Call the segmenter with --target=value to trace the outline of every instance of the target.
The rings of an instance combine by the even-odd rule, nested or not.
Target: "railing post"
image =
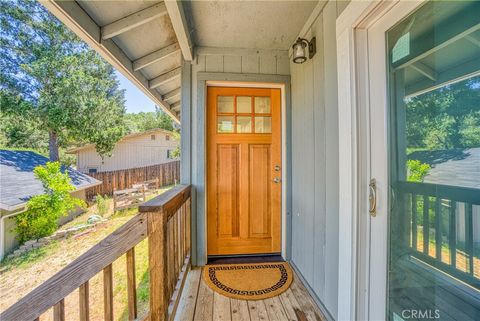
[[[167,286],[168,288],[167,271],[167,252],[166,248],[167,244],[167,223],[168,215],[162,210],[160,211],[147,213],[148,228],[149,256],[150,290],[150,321],[163,321],[167,320],[168,309]]]

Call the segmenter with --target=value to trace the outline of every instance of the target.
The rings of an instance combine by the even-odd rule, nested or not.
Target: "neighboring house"
[[[80,305],[88,314],[88,281],[100,272],[104,274],[105,320],[113,320],[112,278],[118,278],[111,264],[126,253],[130,271],[135,271],[134,247],[147,237],[150,251],[141,264],[148,264],[150,290],[148,318],[152,321],[177,320],[387,320],[391,321],[428,320],[477,321],[480,314],[480,260],[473,242],[473,206],[480,206],[480,188],[406,181],[405,164],[409,123],[405,106],[410,98],[434,91],[460,101],[478,91],[480,64],[480,1],[121,1],[52,0],[40,2],[181,125],[181,184],[139,207],[140,214],[3,313],[4,320],[35,319],[52,307],[62,321],[65,297],[80,288]],[[264,254],[281,256],[297,272],[291,290],[274,299],[251,301],[234,300],[212,291],[203,278],[216,275],[199,270],[221,256],[241,256],[241,260]],[[128,282],[130,319],[137,319],[134,277]],[[465,215],[466,242],[457,241],[455,216]],[[443,110],[442,104],[429,103],[428,117]],[[451,84],[459,84],[470,82],[463,95],[453,91]],[[439,211],[441,202],[451,206],[452,211]],[[468,208],[463,215],[453,204]],[[442,226],[442,215],[449,217],[447,226]],[[231,293],[250,292],[237,287]],[[471,117],[459,107],[458,114]],[[273,288],[263,288],[256,292],[265,293]],[[209,280],[227,288],[224,282]],[[318,310],[307,305],[315,301]],[[244,284],[255,282],[244,277]],[[178,235],[187,237],[179,243]]]
[[[116,145],[111,156],[104,156],[103,158],[97,153],[93,144],[91,144],[75,148],[69,150],[68,153],[75,154],[77,158],[76,165],[78,170],[84,173],[93,173],[111,171],[142,167],[166,163],[174,160],[172,153],[179,145],[172,132],[161,129],[153,129],[140,133],[135,133],[124,136]]]
[[[41,183],[34,175],[33,169],[38,166],[44,165],[49,161],[48,158],[30,151],[20,151],[0,150],[0,256],[0,260],[7,253],[13,250],[18,244],[15,238],[15,234],[12,230],[15,223],[14,216],[22,212],[26,209],[26,203],[32,197],[44,193],[43,187]],[[71,179],[72,183],[76,189],[72,193],[73,196],[86,201],[85,192],[86,189],[100,184],[102,182],[89,176],[79,172],[71,168],[64,168],[68,173]],[[64,223],[80,212],[72,212],[67,216],[60,219],[60,223]]]

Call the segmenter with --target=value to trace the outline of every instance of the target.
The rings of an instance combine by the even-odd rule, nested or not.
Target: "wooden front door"
[[[208,255],[227,255],[277,253],[281,251],[281,175],[282,171],[281,156],[281,100],[280,89],[208,87],[207,104],[207,197]]]

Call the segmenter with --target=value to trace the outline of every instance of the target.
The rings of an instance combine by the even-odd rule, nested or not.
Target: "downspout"
[[[5,219],[9,218],[22,213],[26,211],[26,209],[25,207],[22,211],[9,214],[1,217],[0,222],[0,261],[3,260],[5,252],[4,246],[5,240]]]

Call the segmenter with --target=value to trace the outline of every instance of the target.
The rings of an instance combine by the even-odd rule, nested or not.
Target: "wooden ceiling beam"
[[[167,46],[138,59],[133,62],[133,69],[136,71],[140,70],[150,65],[158,62],[180,51],[180,47],[178,43],[174,43],[174,44]]]
[[[164,95],[163,94],[163,98],[166,102],[167,101],[180,96],[181,92],[180,88],[177,88],[169,92]]]
[[[102,27],[101,28],[102,41],[119,35],[132,29],[136,28],[157,18],[167,14],[165,3],[162,2],[155,5],[132,14]]]
[[[410,67],[426,77],[433,81],[436,81],[437,77],[435,70],[425,64],[418,61],[416,62],[411,64]]]
[[[176,112],[180,111],[181,102],[179,101],[176,102],[171,105],[171,109]]]
[[[183,7],[182,2],[177,0],[167,0],[163,3],[165,3],[168,14],[172,23],[173,28],[178,40],[183,56],[186,61],[192,61],[193,59],[192,47],[193,47],[188,26],[188,24]]]
[[[181,73],[181,67],[179,67],[172,70],[152,79],[149,82],[149,88],[152,89],[156,88],[162,85],[179,77],[180,77]]]

